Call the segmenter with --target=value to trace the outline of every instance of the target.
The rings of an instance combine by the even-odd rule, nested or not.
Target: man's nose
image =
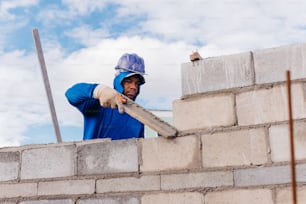
[[[137,83],[131,83],[131,88],[135,89],[139,88],[138,87]]]

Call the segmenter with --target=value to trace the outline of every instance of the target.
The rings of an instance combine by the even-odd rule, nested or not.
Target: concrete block
[[[149,191],[160,190],[160,176],[143,176],[139,178],[131,177],[124,177],[108,179],[101,179],[97,181],[96,188],[96,192],[98,193],[119,192],[142,191]]]
[[[115,197],[111,197],[97,198],[81,199],[76,202],[76,204],[140,204],[140,202],[138,198],[137,197],[129,196],[117,196]]]
[[[68,199],[50,199],[48,200],[36,200],[26,201],[22,201],[18,204],[72,204],[76,203],[72,200]]]
[[[268,150],[265,137],[265,130],[261,128],[262,129],[253,129],[234,131],[217,133],[209,135],[205,135],[201,136],[202,142],[202,155],[203,167],[221,167],[232,166],[253,165],[257,165],[267,163],[268,159]]]
[[[22,152],[21,179],[53,178],[58,177],[73,176],[75,169],[75,149],[74,145],[70,145],[64,146],[57,146],[49,147],[47,146],[42,148],[32,149],[27,149]]]
[[[235,170],[234,173],[234,180],[235,186],[256,186],[267,185],[282,184],[286,184],[291,182],[290,170],[289,166],[276,166],[274,167],[260,167],[256,168],[246,169]]]
[[[266,49],[253,52],[254,58],[254,63],[256,79],[256,84],[270,83],[284,81],[286,80],[286,70],[291,70],[291,79],[299,79],[306,78],[306,44],[297,44],[291,45]]]
[[[23,197],[27,197],[36,196],[37,194],[37,184],[35,183],[19,183],[15,184],[0,184],[0,198],[6,198]]]
[[[271,158],[273,162],[291,161],[290,160],[290,153],[289,130],[288,124],[283,124],[281,125],[275,125],[270,127],[269,130],[269,135],[271,151]],[[294,139],[295,155],[295,159],[298,160],[306,159],[306,122],[295,122],[294,125]]]
[[[268,123],[288,120],[288,111],[287,88],[284,84],[280,86],[275,86],[271,88],[267,89],[262,89],[241,93],[237,95],[236,100],[236,107],[237,111],[238,125],[250,125]],[[306,110],[304,94],[304,86],[302,82],[297,84],[292,84],[291,91],[292,89],[292,96],[293,118],[297,119],[306,118]]]
[[[19,171],[20,153],[18,152],[0,152],[0,181],[4,181],[15,180],[18,178]]]
[[[17,201],[0,201],[0,204],[17,204]]]
[[[218,90],[227,89],[237,87],[242,87],[246,86],[253,85],[254,81],[254,71],[252,61],[252,56],[251,52],[247,52],[238,54],[208,58],[199,61],[195,63],[186,63],[182,64],[181,70],[182,82],[182,94],[185,95],[195,94]]]
[[[197,173],[177,174],[165,175],[161,175],[161,189],[164,190],[174,190],[192,188],[197,188],[216,187],[233,186],[233,173],[230,171],[217,171],[215,172],[207,172]]]
[[[150,138],[142,140],[142,163],[140,167],[142,172],[151,171],[176,170],[181,169],[192,169],[201,167],[200,150],[200,142],[198,137],[194,136],[189,136],[187,137],[182,137],[173,139],[155,138]]]
[[[38,195],[68,195],[89,194],[93,194],[95,191],[95,180],[65,180],[63,181],[57,181],[43,182],[39,182],[38,187]]]
[[[138,172],[138,160],[137,143],[136,139],[130,139],[128,140],[121,140],[83,145],[78,147],[78,175],[85,175],[100,174],[111,173],[134,172]]]
[[[141,204],[185,204],[189,203],[196,204],[203,204],[204,200],[204,198],[203,194],[196,192],[186,192],[182,193],[168,193],[152,194],[144,195],[141,200]]]
[[[225,94],[223,95],[215,95],[200,97],[193,98],[182,100],[175,100],[173,103],[173,123],[176,128],[182,131],[187,130],[208,128],[218,126],[230,126],[234,125],[236,121],[235,115],[235,111],[234,94]]]
[[[276,166],[272,167],[261,167],[249,169],[245,169],[235,170],[234,173],[234,180],[235,186],[258,186],[267,185],[286,184],[291,183],[291,175],[290,166]],[[297,182],[306,182],[306,164],[300,164],[296,165],[296,178]]]
[[[292,188],[285,188],[281,189],[277,189],[276,192],[276,204],[292,204]],[[297,192],[297,203],[306,203],[306,187],[298,187],[296,188]]]
[[[242,190],[217,191],[219,192],[208,192],[205,196],[205,204],[215,204],[219,203],[234,204],[274,204],[272,196],[272,191],[269,189],[252,189],[246,190],[240,189]]]

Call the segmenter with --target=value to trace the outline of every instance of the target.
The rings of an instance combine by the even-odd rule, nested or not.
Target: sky
[[[146,71],[146,84],[141,87],[141,92],[136,102],[148,109],[161,110],[171,110],[173,101],[181,98],[181,64],[189,61],[189,55],[197,50],[203,58],[213,57],[286,45],[306,42],[306,2],[302,0],[165,0],[144,1],[140,0],[0,0],[0,147],[17,146],[29,144],[41,144],[56,143],[56,139],[52,124],[48,102],[32,35],[32,29],[37,28],[39,32],[56,111],[63,141],[77,141],[82,139],[83,121],[81,114],[73,107],[69,105],[64,95],[66,90],[74,84],[79,82],[100,83],[111,86],[115,73],[114,68],[121,55],[125,53],[136,53],[145,59]]]

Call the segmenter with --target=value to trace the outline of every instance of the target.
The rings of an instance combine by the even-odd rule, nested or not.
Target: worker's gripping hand
[[[93,97],[99,100],[101,106],[105,107],[116,108],[118,107],[118,111],[121,113],[124,113],[124,107],[121,105],[127,101],[115,90],[107,86],[103,85],[99,85],[94,89],[93,96]]]

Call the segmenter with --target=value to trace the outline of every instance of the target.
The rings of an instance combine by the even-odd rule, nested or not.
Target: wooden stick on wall
[[[292,194],[293,204],[297,204],[297,200],[296,183],[296,177],[295,164],[295,160],[294,141],[294,133],[292,115],[292,111],[291,92],[291,83],[290,72],[288,69],[286,73],[287,81],[288,101],[289,119],[289,128],[290,146],[291,164],[291,171],[292,189]]]
[[[58,144],[62,142],[58,121],[57,118],[54,104],[52,94],[48,77],[47,73],[46,66],[44,58],[40,40],[38,30],[36,28],[32,31],[35,44],[39,62],[40,64],[42,74],[46,92],[47,94],[49,105],[50,110],[53,124]]]

